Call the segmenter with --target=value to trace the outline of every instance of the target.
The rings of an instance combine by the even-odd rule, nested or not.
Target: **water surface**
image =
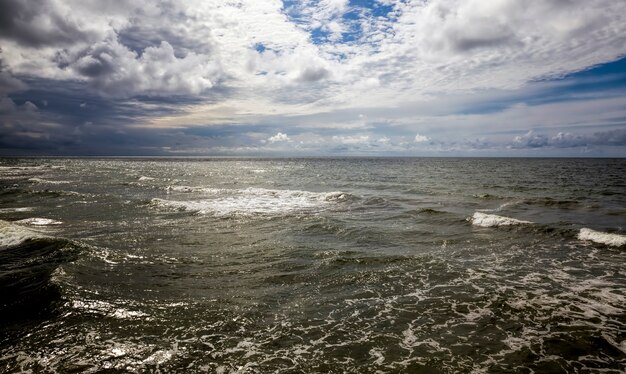
[[[0,371],[66,372],[139,371],[188,372],[533,372],[622,372],[626,366],[626,160],[520,159],[225,159],[191,160],[149,159],[0,159],[0,284],[3,297],[0,313]]]

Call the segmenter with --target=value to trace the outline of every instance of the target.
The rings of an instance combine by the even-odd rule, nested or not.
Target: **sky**
[[[0,0],[0,155],[117,156],[377,156],[626,157],[626,2],[610,0],[300,0],[190,0],[184,1]]]

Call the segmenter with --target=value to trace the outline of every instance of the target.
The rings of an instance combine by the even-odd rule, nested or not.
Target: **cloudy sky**
[[[626,156],[626,2],[610,0],[299,0],[196,0],[192,1],[0,0],[0,155],[162,155],[279,156],[354,155],[427,156]]]

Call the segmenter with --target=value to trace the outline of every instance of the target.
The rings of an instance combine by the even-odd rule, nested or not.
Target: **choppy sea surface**
[[[621,373],[626,370],[626,159],[339,159],[0,159],[0,372],[151,372],[280,373],[325,372],[525,373],[586,372]]]

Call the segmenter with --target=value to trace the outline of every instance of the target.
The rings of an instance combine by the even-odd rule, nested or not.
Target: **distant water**
[[[255,372],[425,372],[430,373],[479,372],[589,372],[620,373],[626,369],[626,160],[520,159],[213,159],[209,160],[35,159],[0,159],[0,372]]]

